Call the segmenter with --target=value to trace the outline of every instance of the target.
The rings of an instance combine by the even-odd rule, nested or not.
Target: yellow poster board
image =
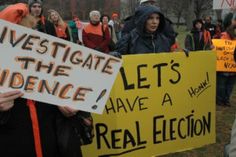
[[[236,44],[236,40],[232,41],[233,40],[214,39],[213,40],[214,50],[217,54],[217,71],[232,72],[236,72],[236,64],[233,56]]]
[[[93,114],[95,138],[92,145],[82,146],[83,156],[88,157],[148,157],[200,147],[215,142],[215,88],[216,58],[215,53],[209,52],[202,52],[192,53],[187,57],[182,53],[167,53],[140,55],[131,55],[123,56],[123,66],[119,73],[104,111],[102,115]]]

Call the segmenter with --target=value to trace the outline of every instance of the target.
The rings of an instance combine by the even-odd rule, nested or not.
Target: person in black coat
[[[116,49],[117,52],[123,55],[126,54],[139,54],[152,53],[165,52],[169,52],[171,46],[169,38],[166,37],[163,31],[165,27],[165,18],[164,16],[157,7],[151,6],[143,6],[138,8],[138,9],[135,13],[135,23],[136,28],[134,29],[128,34],[118,41]]]
[[[169,19],[165,17],[165,27],[163,28],[163,32],[167,38],[169,38],[171,46],[172,45],[175,43],[176,31],[175,33],[173,26],[172,28],[172,23]],[[127,17],[124,21],[124,26],[121,31],[121,35],[122,37],[125,36],[125,35],[130,33],[136,26],[135,19],[135,15],[134,15]],[[154,0],[141,0],[140,3],[139,7],[146,6],[155,6],[156,8],[155,4],[156,6],[156,1]]]
[[[211,36],[209,31],[205,30],[204,26],[203,28],[203,23],[201,19],[197,19],[193,21],[193,27],[190,33],[187,34],[185,40],[185,48],[188,50],[193,51],[206,50],[210,50],[212,47]]]

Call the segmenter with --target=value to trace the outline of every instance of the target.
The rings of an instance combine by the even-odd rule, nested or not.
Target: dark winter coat
[[[172,45],[176,42],[175,41],[176,33],[173,28],[172,26],[172,22],[169,19],[165,18],[165,26],[163,30],[164,35],[168,38],[169,38],[171,46]],[[127,34],[129,34],[134,28],[135,30],[136,25],[135,22],[135,15],[133,16],[129,16],[129,17],[125,19],[125,24],[122,30],[121,29],[121,33],[122,37],[126,35]]]
[[[33,157],[37,155],[35,155],[34,140],[31,121],[28,105],[27,107],[26,103],[26,99],[20,99],[16,99],[14,107],[10,110],[6,112],[0,112],[0,153],[2,157]],[[56,106],[46,104],[38,102],[37,101],[36,106],[38,117],[43,153],[43,157],[60,157],[58,153],[57,144],[55,125],[56,116],[57,112],[59,112]]]
[[[56,32],[54,26],[54,24],[49,21],[45,19],[46,18],[42,16],[40,20],[39,20],[37,24],[36,29],[37,30],[44,33],[54,36],[56,36]]]
[[[204,30],[199,31],[195,29],[194,29],[188,34],[187,35],[185,39],[185,48],[191,51],[208,50],[212,49],[211,48],[211,41],[210,34],[209,32],[205,30],[203,31]],[[202,35],[199,34],[201,33]],[[206,35],[207,34],[209,35]],[[206,39],[207,38],[209,39]]]
[[[135,14],[135,18],[136,28],[132,30],[129,34],[125,35],[122,39],[118,41],[116,49],[116,51],[123,55],[124,54],[139,54],[150,53],[165,52],[169,52],[170,50],[171,45],[170,44],[170,40],[164,35],[163,30],[165,27],[165,19],[163,15],[157,7],[151,6],[142,6],[144,7],[139,7]],[[156,32],[152,34],[147,33],[145,30],[145,25],[148,18],[152,13],[158,13],[160,16],[160,22],[158,28]]]
[[[191,51],[208,50],[212,49],[211,48],[212,43],[211,39],[211,35],[209,31],[205,30],[203,27],[203,23],[201,19],[197,19],[193,21],[193,27],[190,33],[187,34],[185,40],[185,48]],[[202,24],[202,27],[199,31],[196,27],[197,22]]]

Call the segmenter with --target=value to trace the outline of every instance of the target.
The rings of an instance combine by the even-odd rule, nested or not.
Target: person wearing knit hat
[[[109,49],[108,45],[110,40],[110,36],[108,28],[103,28],[102,23],[101,25],[100,19],[101,15],[99,11],[95,10],[94,10],[89,13],[89,17],[90,21],[89,24],[86,25],[82,32],[82,37],[84,45],[89,48],[94,49],[101,52],[106,53],[110,52],[109,51]]]
[[[209,50],[213,47],[212,46],[211,37],[210,32],[206,30],[203,26],[203,22],[202,19],[195,19],[193,22],[193,26],[191,32],[186,35],[185,40],[185,49],[186,49],[190,51]]]
[[[36,18],[37,22],[36,30],[40,31],[41,32],[46,33],[53,36],[56,36],[56,31],[54,27],[53,23],[52,23],[45,18],[42,14],[43,14],[42,3],[42,1],[40,0],[29,0],[28,2],[29,10],[30,14]]]
[[[38,17],[42,16],[43,11],[42,8],[42,1],[40,0],[29,0],[28,2],[29,10],[31,14],[32,15],[36,17]]]
[[[28,4],[30,8],[34,3],[38,3],[38,4],[42,5],[42,1],[40,0],[28,0]]]

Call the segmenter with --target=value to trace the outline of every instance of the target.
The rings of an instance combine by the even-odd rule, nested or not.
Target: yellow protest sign
[[[95,135],[94,142],[90,145],[82,146],[83,156],[88,157],[111,157],[115,156],[124,157],[149,157],[184,150],[191,149],[215,142],[215,80],[216,58],[215,53],[209,52],[199,52],[197,53],[190,53],[190,57],[186,57],[184,53],[169,53],[123,56],[123,67],[121,68],[104,111],[102,115],[93,114]]]
[[[212,39],[214,47],[215,46],[214,50],[217,54],[217,71],[232,72],[236,72],[236,64],[233,57],[234,52],[236,44],[236,40],[232,41],[233,40],[214,39],[213,40]]]

